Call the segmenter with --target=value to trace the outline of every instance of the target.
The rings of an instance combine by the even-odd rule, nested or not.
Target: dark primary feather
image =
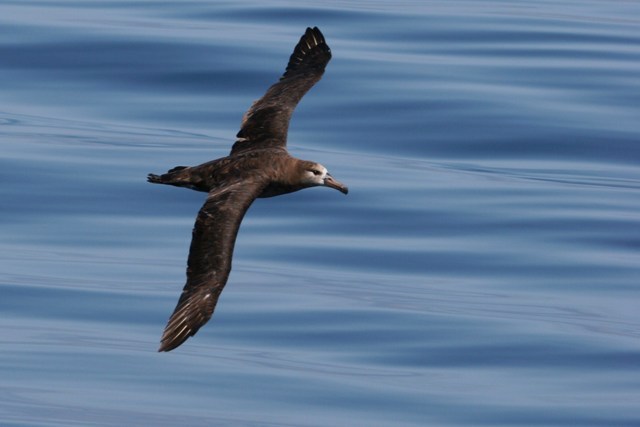
[[[159,351],[169,351],[179,346],[189,337],[194,335],[211,317],[220,294],[225,285],[231,269],[233,251],[238,230],[243,217],[252,202],[260,193],[265,185],[257,181],[251,182],[239,182],[210,193],[205,203],[199,212],[195,223],[188,260],[187,281],[177,305],[164,331]]]
[[[238,139],[231,150],[231,156],[248,150],[278,147],[284,148],[286,144],[289,123],[293,112],[299,102],[314,84],[321,79],[325,68],[331,58],[331,51],[318,27],[308,28],[296,46],[290,58],[285,72],[277,83],[271,86],[263,97],[255,102],[244,115],[241,128],[237,135]]]

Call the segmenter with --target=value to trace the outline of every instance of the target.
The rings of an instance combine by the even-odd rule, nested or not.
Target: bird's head
[[[302,163],[302,181],[307,187],[318,186],[323,186],[333,188],[345,194],[348,194],[348,187],[336,180],[329,174],[327,169],[322,165],[318,163],[307,161]]]

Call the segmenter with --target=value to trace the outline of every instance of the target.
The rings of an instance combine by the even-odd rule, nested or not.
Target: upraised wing
[[[308,28],[296,46],[290,58],[285,72],[278,82],[271,86],[260,100],[255,101],[243,117],[241,128],[237,135],[237,140],[231,149],[231,155],[256,149],[279,147],[286,147],[288,128],[292,113],[301,99],[317,81],[321,79],[325,68],[331,58],[331,51],[318,27]]]
[[[177,305],[167,324],[162,337],[159,351],[169,351],[179,346],[188,338],[196,333],[211,317],[219,297],[227,281],[231,268],[233,251],[238,230],[244,215],[263,187],[262,183],[245,181],[229,185],[219,190],[212,190],[196,218],[188,260],[187,273],[187,281]]]

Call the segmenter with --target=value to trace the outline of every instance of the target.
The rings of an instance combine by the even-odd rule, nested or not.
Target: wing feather
[[[211,317],[219,297],[227,281],[231,268],[233,251],[240,224],[248,208],[262,190],[263,185],[257,182],[243,182],[227,186],[220,190],[213,190],[200,210],[195,221],[187,266],[187,281],[176,307],[168,322],[163,334],[159,351],[169,351],[179,346],[188,338],[196,333]]]
[[[314,84],[321,79],[325,68],[331,58],[331,51],[318,27],[308,28],[296,46],[290,58],[286,69],[280,80],[269,88],[263,97],[253,103],[243,118],[241,128],[237,135],[237,140],[231,151],[231,155],[251,150],[278,147],[285,148],[289,124],[293,112],[299,102]]]

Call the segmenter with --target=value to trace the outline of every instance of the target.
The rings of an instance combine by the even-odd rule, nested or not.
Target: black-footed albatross
[[[240,224],[248,208],[255,199],[280,195],[315,186],[331,187],[347,194],[348,188],[333,178],[322,164],[293,158],[287,152],[286,145],[289,122],[294,109],[306,92],[322,77],[325,67],[331,58],[331,52],[320,30],[316,27],[307,29],[291,55],[286,69],[280,80],[271,86],[263,97],[253,103],[242,119],[241,127],[229,156],[191,167],[178,166],[161,175],[148,174],[148,182],[185,187],[208,193],[206,201],[198,213],[194,226],[187,265],[187,282],[164,331],[159,351],[169,351],[179,346],[188,338],[196,333],[211,317],[219,297],[227,281],[231,268],[234,245]]]

